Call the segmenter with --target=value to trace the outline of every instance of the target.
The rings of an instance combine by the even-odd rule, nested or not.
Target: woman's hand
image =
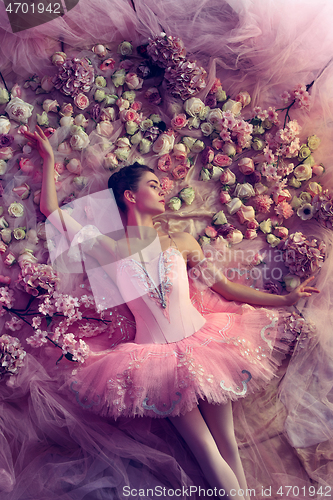
[[[309,286],[308,287],[308,283],[314,279],[314,276],[307,278],[303,283],[302,283],[294,290],[287,295],[285,297],[287,301],[287,305],[290,306],[296,303],[300,299],[304,297],[310,297],[312,293],[321,293],[319,292],[321,291],[316,288]]]
[[[24,136],[29,140],[28,145],[32,147],[36,148],[39,153],[44,160],[48,158],[53,158],[53,150],[48,139],[45,135],[42,129],[36,124],[36,132],[32,133],[28,131],[24,132]]]

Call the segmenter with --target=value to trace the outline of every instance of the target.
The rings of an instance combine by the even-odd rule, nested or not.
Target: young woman
[[[94,411],[111,417],[132,416],[168,417],[190,447],[210,485],[218,491],[220,497],[231,497],[240,500],[245,498],[247,486],[234,433],[231,402],[263,386],[273,377],[275,364],[272,348],[284,318],[283,311],[252,307],[253,305],[280,308],[293,305],[301,298],[320,291],[308,285],[312,278],[306,280],[292,292],[286,295],[272,295],[232,282],[207,262],[197,241],[189,233],[171,233],[157,232],[155,240],[149,236],[154,233],[153,217],[165,211],[165,195],[157,177],[149,167],[136,164],[125,168],[109,177],[109,187],[113,190],[118,207],[125,213],[127,224],[124,238],[116,241],[96,231],[93,247],[84,249],[109,273],[135,318],[137,330],[134,342],[120,344],[105,354],[93,353],[71,382],[71,387],[80,400],[90,400]],[[37,148],[44,161],[40,209],[52,221],[61,221],[60,231],[64,226],[73,245],[86,230],[58,206],[54,180],[54,160],[51,145],[38,125],[34,133],[26,132],[29,144]],[[191,302],[185,266],[194,267],[201,279],[209,283],[212,289],[227,300],[247,303],[234,312],[217,313],[202,317]],[[146,243],[148,239],[159,244],[160,252],[151,253],[153,246]],[[110,261],[117,261],[117,265],[108,271]]]

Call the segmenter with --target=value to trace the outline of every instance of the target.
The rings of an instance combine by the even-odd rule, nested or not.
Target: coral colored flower
[[[273,205],[273,201],[268,195],[262,194],[264,195],[258,195],[253,198],[252,202],[255,210],[260,213],[268,213],[270,210],[272,203]]]
[[[172,160],[170,154],[165,154],[161,156],[158,161],[158,165],[157,168],[162,171],[165,172],[169,171],[172,167]]]
[[[289,203],[285,201],[283,201],[277,205],[274,209],[277,215],[279,215],[286,219],[290,218],[294,213],[293,209]]]

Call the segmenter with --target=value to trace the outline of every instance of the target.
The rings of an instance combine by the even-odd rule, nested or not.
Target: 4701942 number
[[[52,3],[45,4],[41,2],[37,3],[33,2],[29,3],[24,3],[14,2],[9,4],[6,8],[6,12],[11,13],[20,14],[18,13],[27,14],[32,14],[36,13],[41,14],[45,13],[54,14],[61,14],[61,3],[56,3],[52,4]]]
[[[280,486],[276,493],[282,497],[287,497],[289,496],[293,498],[298,497],[303,498],[314,497],[318,498],[318,496],[321,497],[332,498],[332,487],[328,486],[322,486],[318,487],[312,486],[305,486],[301,487],[295,486]]]

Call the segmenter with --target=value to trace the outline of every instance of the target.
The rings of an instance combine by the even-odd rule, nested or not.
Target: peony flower
[[[179,196],[180,199],[186,203],[186,205],[191,205],[195,198],[195,192],[193,188],[191,187],[186,187],[181,190],[178,196]]]
[[[241,184],[239,182],[236,186],[234,194],[235,194],[235,196],[243,198],[249,198],[256,195],[255,194],[254,189],[250,183],[245,183]]]
[[[132,44],[130,42],[124,41],[118,45],[117,52],[123,56],[127,56],[132,54],[133,48]]]
[[[252,206],[246,206],[242,204],[242,205],[238,211],[237,212],[237,216],[239,220],[240,223],[243,224],[252,220],[255,218],[255,212]]]
[[[3,116],[0,116],[0,134],[8,134],[11,127],[11,124],[7,117]]]
[[[17,202],[14,202],[9,205],[8,210],[9,215],[13,217],[22,217],[24,214],[24,208],[22,204]]]
[[[214,158],[213,161],[213,163],[217,166],[221,167],[230,166],[232,162],[231,158],[229,158],[229,156],[219,153],[217,153]]]
[[[313,206],[309,203],[304,203],[297,211],[297,215],[303,220],[308,220],[312,218],[314,214],[315,210]]]
[[[170,135],[166,133],[162,133],[157,139],[154,143],[153,146],[153,151],[156,153],[160,156],[161,156],[168,153],[173,149],[174,143],[174,134]]]
[[[8,117],[14,120],[23,123],[27,123],[32,114],[33,106],[30,104],[25,102],[19,98],[15,97],[6,105],[5,112],[10,116]]]
[[[84,94],[82,93],[80,93],[76,95],[74,99],[74,103],[78,108],[82,110],[86,109],[89,105],[89,101],[88,97]]]
[[[171,210],[176,211],[180,209],[182,202],[180,198],[176,197],[172,197],[169,201],[168,206]]]
[[[252,159],[253,158],[245,158],[247,157],[243,158],[239,161],[238,166],[241,173],[245,175],[249,175],[253,173],[254,171],[254,163]]]
[[[230,215],[234,215],[242,206],[243,205],[240,199],[236,197],[236,198],[231,199],[231,201],[226,204],[226,206],[227,210]]]
[[[186,165],[181,164],[177,166],[172,170],[172,174],[173,176],[176,180],[183,179],[185,178],[189,170],[189,167]]]

